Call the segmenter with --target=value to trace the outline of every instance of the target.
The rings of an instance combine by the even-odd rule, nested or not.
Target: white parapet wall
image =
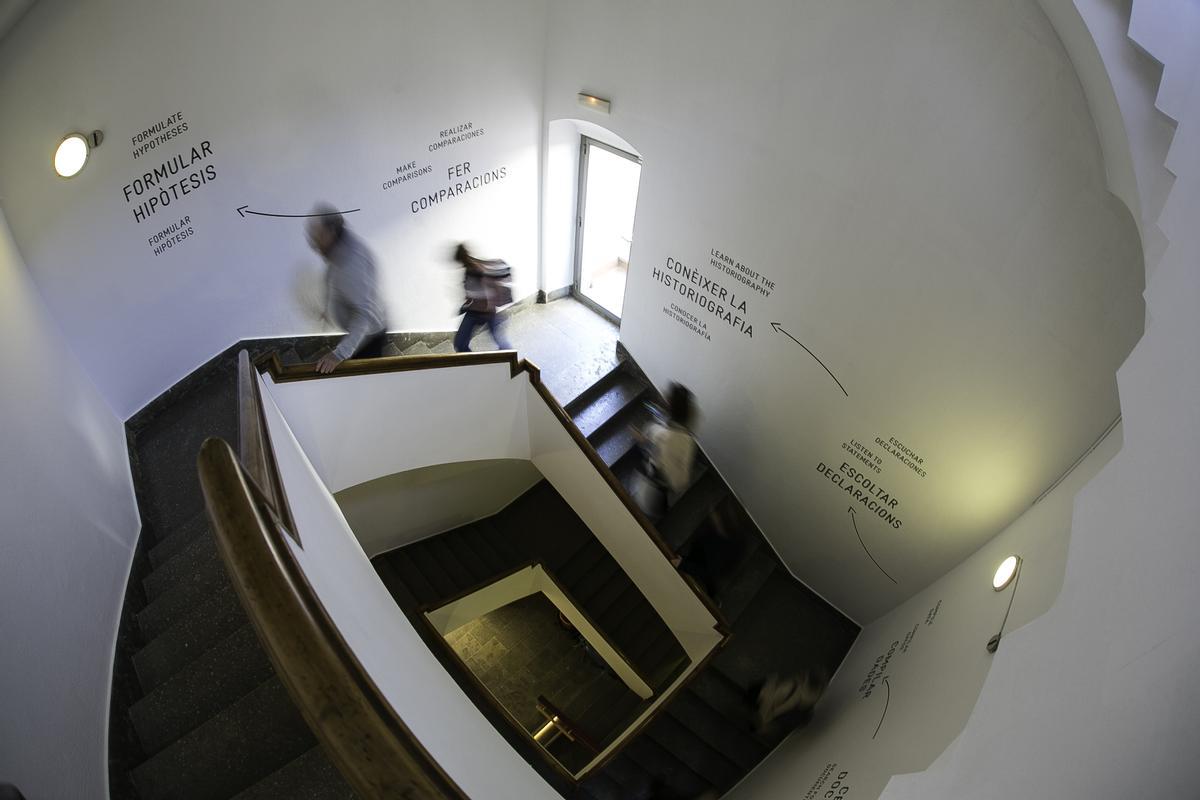
[[[298,562],[349,645],[397,711],[443,768],[474,798],[535,798],[554,794],[504,741],[436,660],[375,573],[364,548],[339,509],[332,492],[405,471],[449,463],[509,459],[529,461],[565,499],[652,604],[684,648],[692,664],[658,700],[662,701],[722,642],[715,618],[651,539],[579,445],[556,410],[542,398],[524,371],[514,375],[506,362],[278,383],[264,376],[262,386],[268,426],[303,547],[294,548]]]

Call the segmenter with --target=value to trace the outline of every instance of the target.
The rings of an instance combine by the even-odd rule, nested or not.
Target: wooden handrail
[[[210,438],[202,447],[198,466],[208,512],[220,552],[234,587],[284,685],[329,756],[359,796],[369,800],[403,797],[468,799],[466,795],[442,769],[397,714],[347,644],[297,562],[280,524],[264,505],[231,448],[222,440]]]
[[[553,725],[572,741],[578,743],[594,754],[598,754],[600,750],[599,746],[584,732],[580,726],[567,716],[544,696],[539,695],[537,702],[537,711],[545,717],[548,723]]]
[[[293,538],[299,544],[299,537],[278,469],[265,420],[258,377],[246,350],[241,350],[238,356],[239,455],[244,469],[266,502]]]

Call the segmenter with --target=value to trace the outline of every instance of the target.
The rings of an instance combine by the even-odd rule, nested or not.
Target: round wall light
[[[995,591],[1000,591],[1007,587],[1015,575],[1019,559],[1014,555],[1010,555],[1001,562],[994,575],[992,580],[992,584]]]
[[[62,139],[57,148],[54,155],[54,169],[59,176],[66,178],[72,177],[80,172],[86,163],[90,152],[90,144],[87,138],[83,134],[72,133]]]

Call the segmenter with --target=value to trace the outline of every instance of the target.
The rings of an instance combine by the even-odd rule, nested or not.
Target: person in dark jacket
[[[465,300],[462,307],[463,319],[453,341],[455,352],[469,352],[470,339],[478,328],[486,326],[499,349],[504,350],[511,349],[501,330],[497,315],[498,307],[512,301],[511,291],[506,283],[511,274],[508,266],[503,260],[486,260],[477,258],[470,253],[465,244],[458,244],[453,257],[464,269]]]

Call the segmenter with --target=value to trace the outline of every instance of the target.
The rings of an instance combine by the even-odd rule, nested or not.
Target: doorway
[[[636,156],[586,136],[581,136],[575,264],[573,294],[605,316],[619,322],[622,311],[642,161]]]

